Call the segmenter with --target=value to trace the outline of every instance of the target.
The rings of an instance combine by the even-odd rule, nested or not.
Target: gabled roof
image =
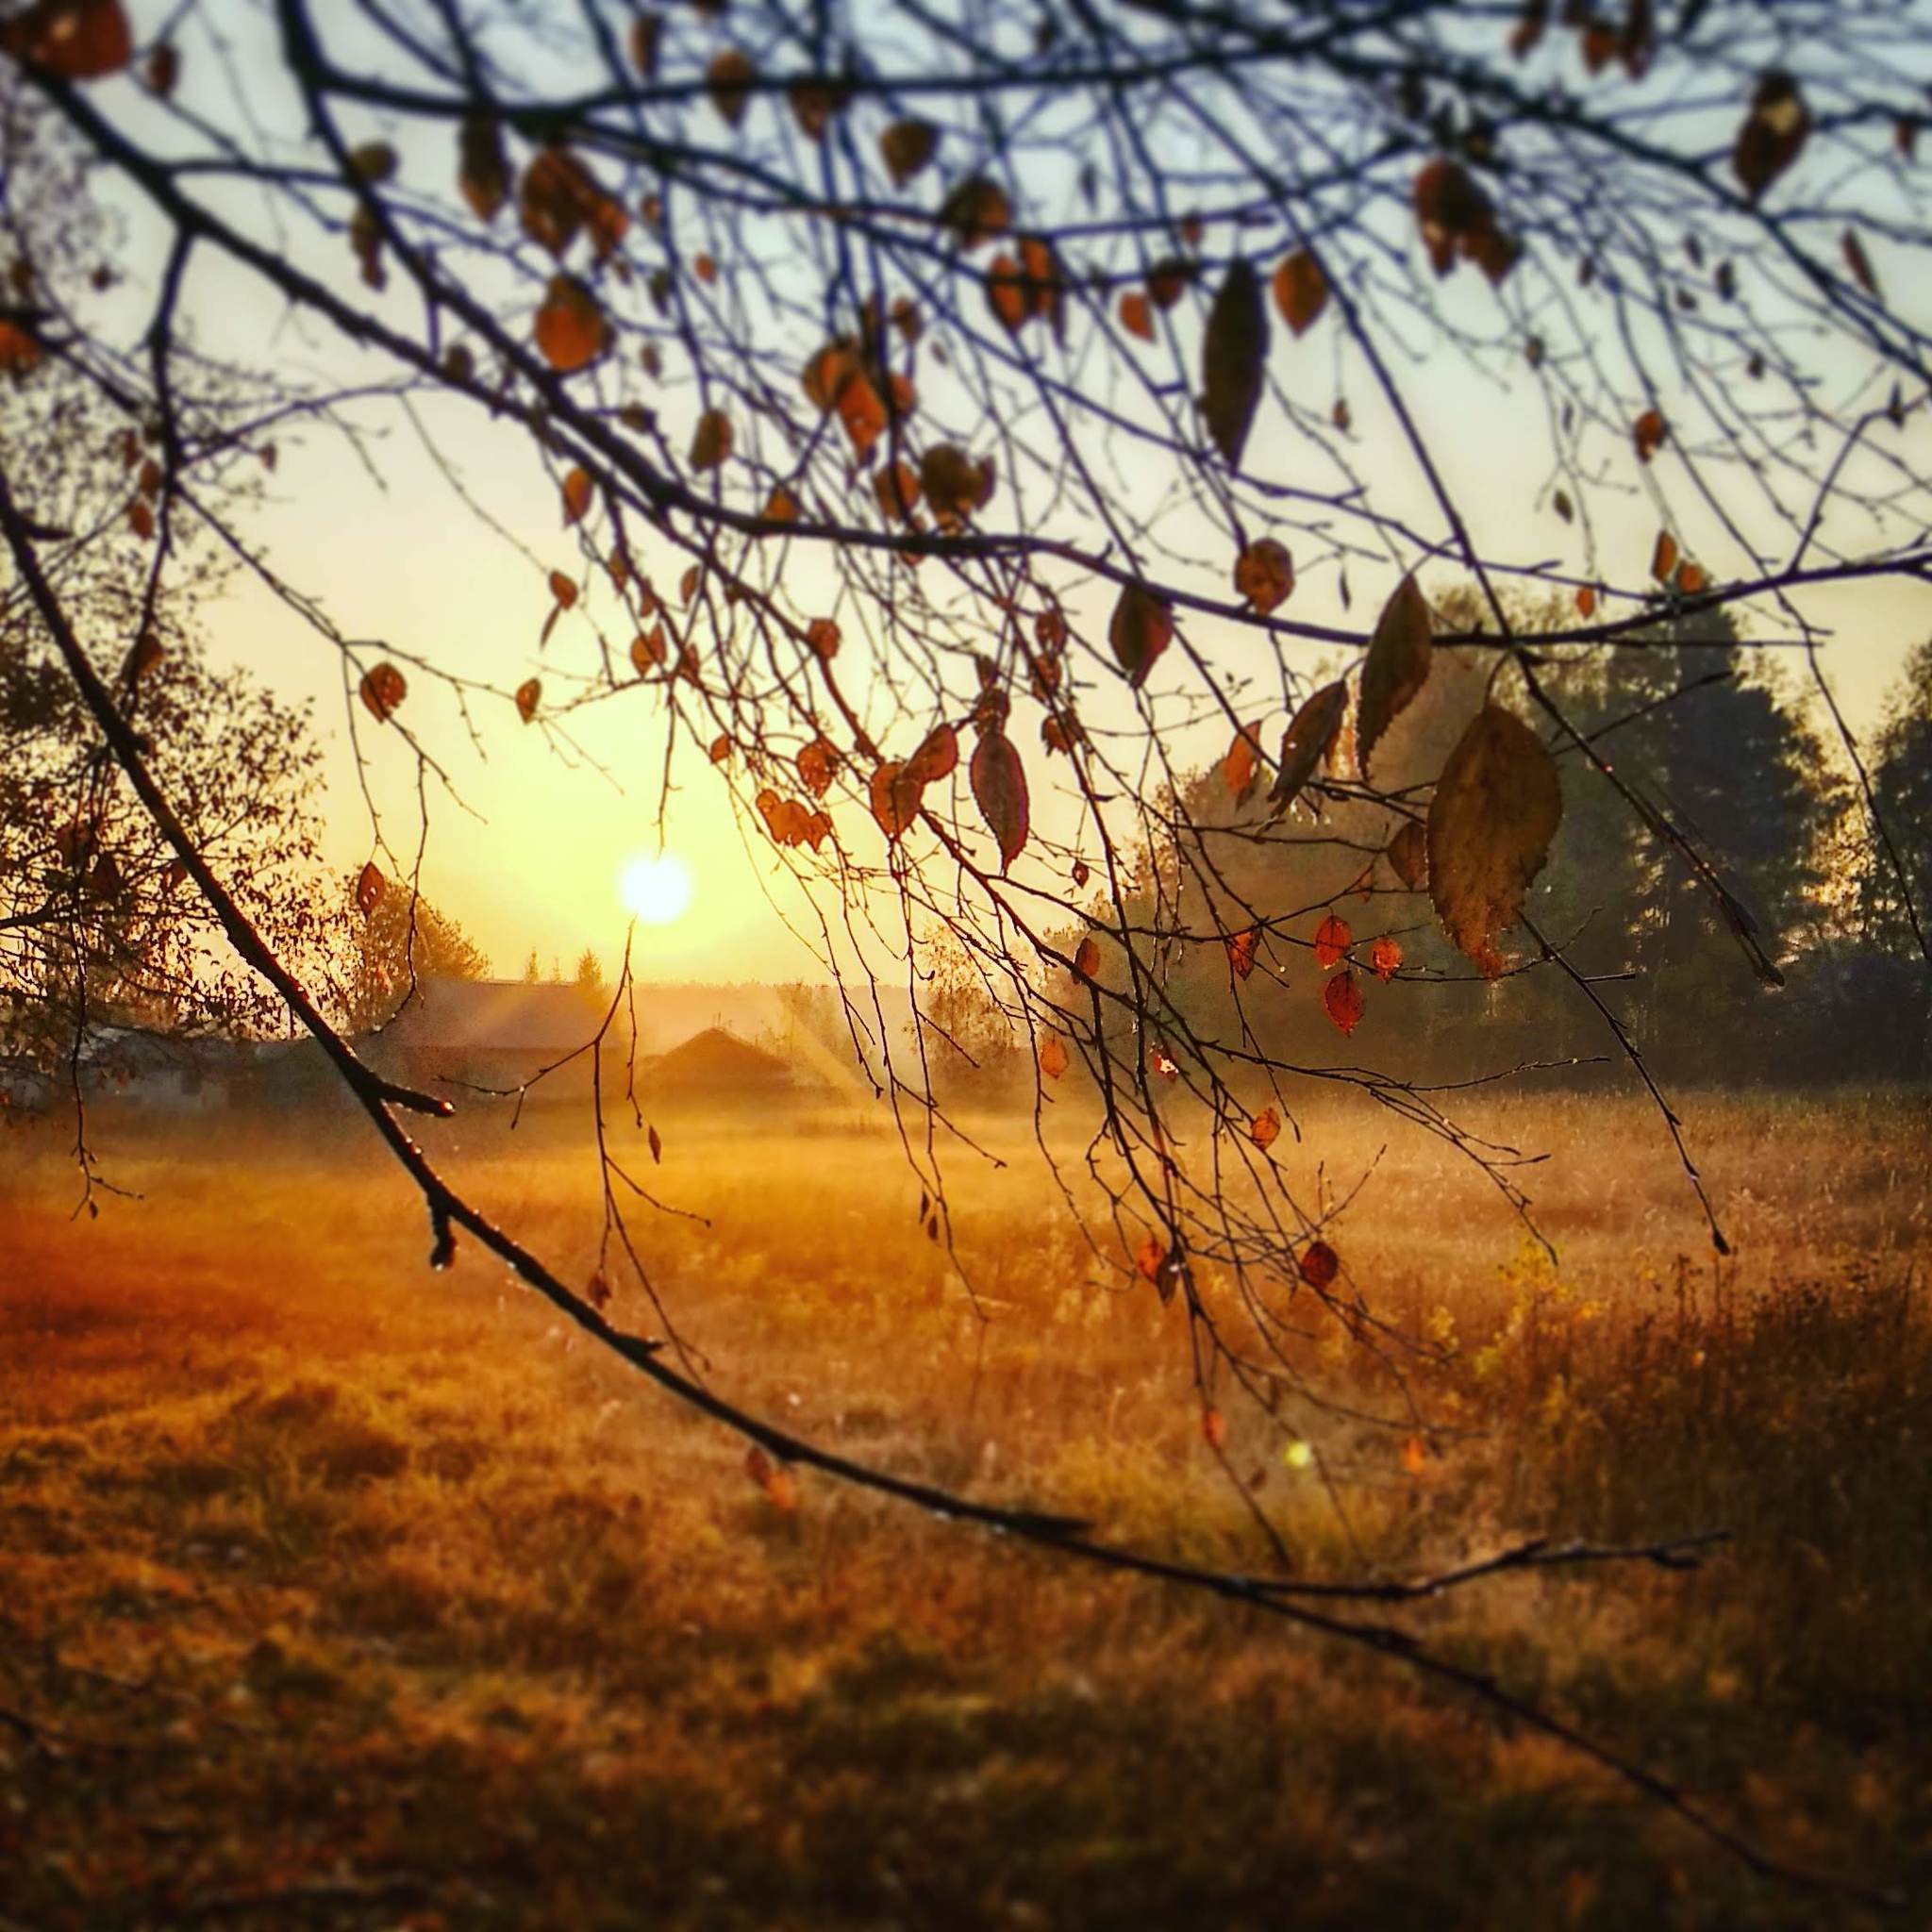
[[[646,1062],[643,1077],[654,1086],[722,1089],[776,1086],[791,1081],[791,1070],[783,1059],[716,1026],[699,1032],[677,1047]]]
[[[600,1016],[594,1005],[577,986],[510,981],[469,981],[440,977],[423,977],[398,1015],[380,1030],[383,1040],[395,1045],[561,1053],[585,1045],[594,1032]]]

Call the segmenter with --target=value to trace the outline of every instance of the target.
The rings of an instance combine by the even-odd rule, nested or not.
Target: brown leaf
[[[1427,822],[1431,898],[1453,941],[1488,976],[1501,972],[1504,963],[1494,945],[1499,933],[1520,918],[1526,889],[1541,867],[1560,819],[1563,803],[1556,765],[1537,734],[1512,713],[1491,703],[1477,714],[1450,756],[1435,791]]]
[[[646,79],[655,78],[662,24],[659,15],[649,11],[640,11],[634,16],[627,33],[627,49],[632,62]]]
[[[566,610],[572,608],[577,600],[578,592],[576,583],[562,571],[552,571],[547,580],[556,607]]]
[[[1344,1036],[1351,1034],[1363,1016],[1364,1003],[1361,991],[1353,971],[1346,969],[1331,977],[1324,984],[1323,1002],[1329,1018]]]
[[[1231,266],[1210,311],[1203,346],[1203,414],[1211,439],[1230,467],[1238,470],[1261,393],[1268,344],[1269,324],[1259,282],[1246,258],[1238,258]]]
[[[1011,221],[1011,207],[1005,191],[985,175],[974,175],[958,183],[941,205],[938,217],[941,225],[953,230],[963,247],[970,250],[1006,231]]]
[[[1808,112],[1796,83],[1789,74],[1774,70],[1763,75],[1757,83],[1748,113],[1739,128],[1733,151],[1733,168],[1749,199],[1755,202],[1785,170],[1796,160],[1806,142],[1810,127]]]
[[[519,191],[519,216],[525,233],[560,261],[579,233],[589,232],[598,262],[607,261],[622,242],[630,221],[622,204],[600,185],[590,169],[565,147],[553,145],[542,150],[525,170]]]
[[[1327,1288],[1336,1278],[1340,1268],[1339,1256],[1325,1241],[1318,1240],[1311,1242],[1299,1259],[1298,1271],[1303,1280],[1319,1290]]]
[[[937,148],[939,130],[930,123],[915,118],[908,118],[891,123],[881,134],[879,140],[880,152],[895,186],[903,187],[929,163]]]
[[[365,919],[373,915],[384,896],[387,883],[383,874],[373,862],[368,862],[360,871],[355,888],[355,900],[358,908]]]
[[[929,508],[943,529],[963,526],[973,513],[990,502],[996,482],[991,459],[976,461],[965,451],[951,443],[939,443],[925,450],[920,460],[920,482]]]
[[[941,724],[926,736],[905,765],[907,778],[922,787],[947,777],[957,767],[958,760],[958,733],[950,724]]]
[[[458,186],[463,197],[479,220],[491,223],[508,196],[510,176],[503,146],[500,121],[493,115],[475,113],[466,116],[460,125],[458,147]]]
[[[1270,792],[1270,803],[1277,818],[1298,796],[1334,743],[1345,715],[1348,692],[1344,681],[1339,679],[1316,691],[1299,708],[1283,736],[1275,781]]]
[[[1139,690],[1173,638],[1174,625],[1173,608],[1161,597],[1137,584],[1127,584],[1121,591],[1109,622],[1109,641],[1118,664],[1126,673],[1131,689]]]
[[[1357,726],[1357,757],[1364,779],[1368,778],[1374,750],[1393,720],[1415,699],[1429,675],[1432,647],[1431,621],[1428,608],[1411,575],[1404,577],[1381,613],[1363,664]]]
[[[837,654],[841,641],[841,631],[837,622],[827,618],[812,619],[807,628],[807,642],[823,662],[829,662]]]
[[[1325,308],[1329,292],[1326,280],[1313,257],[1306,250],[1299,250],[1285,258],[1274,271],[1272,285],[1276,307],[1297,339],[1312,325]]]
[[[1674,579],[1674,587],[1679,595],[1690,596],[1696,595],[1707,587],[1708,579],[1703,568],[1692,560],[1685,559],[1678,565]]]
[[[1042,1035],[1038,1053],[1040,1070],[1047,1078],[1058,1079],[1064,1074],[1071,1063],[1067,1046],[1057,1033],[1048,1032]]]
[[[920,808],[920,786],[902,782],[905,766],[900,761],[887,761],[876,768],[870,781],[870,803],[874,816],[890,842],[896,842],[916,819]]]
[[[172,42],[162,42],[153,46],[144,67],[144,78],[149,89],[157,97],[164,99],[171,96],[178,80],[180,69],[180,56]]]
[[[1082,938],[1076,949],[1074,964],[1074,971],[1077,975],[1090,981],[1095,978],[1099,970],[1100,957],[1098,944],[1090,933]]]
[[[1633,441],[1640,459],[1647,464],[1667,440],[1668,432],[1666,424],[1659,411],[1654,407],[1641,413],[1633,425]]]
[[[42,0],[0,25],[0,51],[66,80],[92,80],[126,68],[132,58],[132,36],[120,0]]]
[[[839,762],[837,751],[821,737],[803,748],[795,762],[801,780],[815,798],[822,798],[829,788]]]
[[[359,692],[362,702],[378,722],[387,722],[407,694],[407,683],[401,672],[391,664],[385,662],[373,667],[360,679]]]
[[[1145,286],[1148,298],[1154,307],[1163,311],[1171,310],[1179,301],[1190,284],[1196,278],[1198,272],[1196,264],[1183,257],[1169,257],[1155,264],[1146,274]]]
[[[1202,1410],[1201,1426],[1204,1440],[1211,1449],[1220,1450],[1225,1443],[1227,1432],[1225,1418],[1219,1409],[1211,1407]]]
[[[1393,938],[1384,935],[1372,941],[1369,953],[1369,962],[1377,978],[1386,982],[1391,978],[1402,963],[1404,955],[1400,944]]]
[[[748,98],[748,88],[756,76],[755,67],[749,57],[739,48],[726,46],[716,55],[708,67],[706,76],[708,88],[714,108],[729,125],[735,128],[741,124]]]
[[[1136,291],[1123,292],[1117,308],[1121,325],[1131,335],[1142,341],[1151,342],[1156,339],[1150,304],[1145,294]]]
[[[544,302],[536,312],[534,330],[537,345],[552,368],[560,374],[571,374],[590,364],[604,353],[609,342],[609,326],[591,291],[572,276],[559,275],[551,278]]]
[[[1651,569],[1652,575],[1658,582],[1668,582],[1676,567],[1679,554],[1675,539],[1666,530],[1659,530],[1655,542]]]
[[[1861,240],[1854,229],[1847,227],[1841,236],[1841,250],[1848,268],[1857,282],[1873,299],[1882,299],[1873,268]]]
[[[1422,823],[1412,820],[1405,823],[1391,838],[1386,849],[1386,855],[1393,871],[1406,888],[1411,891],[1421,890],[1427,877],[1427,851],[1426,835]]]
[[[520,685],[515,693],[515,703],[521,720],[526,724],[532,721],[536,714],[541,701],[541,681],[533,676]]]
[[[729,458],[733,441],[733,430],[729,417],[720,409],[709,409],[701,414],[695,428],[689,457],[690,468],[700,472],[720,467]]]
[[[575,467],[566,475],[561,490],[564,526],[568,527],[581,521],[588,512],[592,502],[593,487],[590,474],[580,467]]]
[[[1270,537],[1250,541],[1240,554],[1233,572],[1233,586],[1257,614],[1267,615],[1286,600],[1293,591],[1295,578],[1291,555],[1283,544]]]
[[[1278,1108],[1271,1104],[1258,1115],[1250,1124],[1250,1137],[1256,1146],[1265,1151],[1278,1137],[1281,1130],[1281,1122]]]
[[[1258,929],[1251,927],[1241,932],[1226,936],[1224,942],[1231,972],[1244,982],[1252,974],[1259,934]]]
[[[1001,855],[1001,871],[1006,873],[1026,841],[1029,826],[1029,803],[1024,771],[1018,753],[1002,730],[987,730],[975,747],[970,765],[970,787],[983,817],[995,837]]]

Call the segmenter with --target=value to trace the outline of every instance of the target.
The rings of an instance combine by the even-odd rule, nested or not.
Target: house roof
[[[725,1089],[736,1087],[766,1087],[789,1082],[792,1074],[785,1060],[720,1028],[710,1027],[697,1033],[677,1047],[646,1062],[645,1075],[654,1084],[674,1087]]]
[[[419,979],[414,995],[381,1031],[385,1041],[400,1045],[480,1048],[502,1051],[565,1052],[585,1045],[596,1028],[598,1014],[583,991],[575,985],[458,979],[429,976]]]

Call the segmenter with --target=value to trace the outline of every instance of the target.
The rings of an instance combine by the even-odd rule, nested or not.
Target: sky
[[[567,722],[578,752],[497,700],[478,708],[474,740],[447,695],[417,679],[407,718],[446,768],[449,787],[432,786],[423,888],[510,975],[531,952],[568,970],[586,945],[614,966],[628,921],[619,884],[628,867],[661,845],[684,863],[693,887],[689,911],[670,924],[640,928],[634,963],[648,979],[817,978],[824,970],[792,927],[814,923],[784,864],[734,813],[717,774],[685,753],[661,801],[665,727],[659,694],[639,686]],[[289,581],[322,597],[341,630],[508,687],[537,675],[558,691],[560,664],[581,665],[589,633],[575,612],[541,645],[553,568],[582,577],[583,558],[527,438],[468,409],[431,405],[430,427],[466,491],[513,541],[506,541],[468,508],[396,410],[360,409],[360,445],[322,427],[282,432],[265,505],[249,526]],[[1428,341],[1390,344],[1406,394],[1488,549],[1517,561],[1591,567],[1580,538],[1553,509],[1536,389],[1525,375],[1482,375]],[[339,658],[253,580],[238,577],[204,616],[214,646],[291,695],[311,696],[328,758],[325,850],[343,873],[378,852],[358,779],[351,723],[359,723],[366,779],[394,866],[412,860],[419,836],[413,759],[345,699]],[[1932,586],[1888,583],[1813,592],[1805,608],[1836,633],[1824,660],[1853,729],[1870,731],[1908,647],[1932,633]],[[1350,394],[1356,412],[1351,456],[1377,502],[1425,529],[1441,524],[1394,425],[1334,341],[1331,323],[1295,342],[1277,330],[1270,371],[1295,395]],[[1638,579],[1660,520],[1722,572],[1723,537],[1674,475],[1668,455],[1648,474],[1610,474],[1595,495],[1599,570]],[[258,289],[218,270],[196,280],[192,310],[206,339],[349,375],[355,359],[282,314]],[[1290,616],[1361,628],[1395,584],[1397,569],[1350,565],[1353,607],[1343,608],[1337,570],[1306,559]],[[1028,721],[1014,731],[1027,751],[1039,822],[1072,823]],[[1193,543],[1209,566],[1226,540],[1184,510],[1161,536],[1184,555]],[[1206,763],[1224,749],[1224,727],[1203,726],[1174,747],[1180,762]],[[127,261],[135,287],[153,282],[154,236],[135,219]],[[1252,644],[1250,633],[1216,637],[1211,620],[1190,628],[1190,638],[1227,662]],[[789,588],[803,607],[832,594],[830,571],[807,561]],[[1094,691],[1089,722],[1125,722],[1131,715],[1124,691]],[[883,842],[862,810],[838,821],[873,858]],[[1932,425],[1920,410],[1902,432],[1932,468]],[[1907,268],[1874,241],[1882,282],[1909,287]],[[1280,433],[1265,408],[1250,443],[1267,462]],[[1178,651],[1155,675],[1156,697],[1184,681]],[[1467,306],[1490,300],[1472,269],[1449,299]],[[343,287],[354,286],[346,256],[316,258]],[[1102,629],[1108,601],[1097,594],[1075,612]],[[414,318],[395,292],[383,305],[405,326]],[[960,797],[962,823],[980,836],[970,801]]]

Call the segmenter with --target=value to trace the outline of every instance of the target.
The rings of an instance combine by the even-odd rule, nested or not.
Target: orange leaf
[[[1231,970],[1241,980],[1247,980],[1253,970],[1258,936],[1258,928],[1249,928],[1244,931],[1227,936],[1224,942]]]
[[[1670,579],[1678,562],[1678,548],[1674,539],[1667,530],[1660,530],[1656,540],[1651,566],[1653,578],[1660,582]]]
[[[1674,581],[1676,591],[1679,594],[1689,596],[1697,594],[1707,587],[1708,580],[1707,575],[1701,566],[1688,558],[1678,565]]]
[[[1139,1273],[1150,1282],[1158,1283],[1167,1267],[1169,1250],[1157,1233],[1151,1231],[1143,1237],[1136,1255],[1136,1266]]]
[[[1252,788],[1258,769],[1258,753],[1257,739],[1259,726],[1257,723],[1238,730],[1223,761],[1222,774],[1229,791],[1238,798],[1243,798]]]
[[[1578,612],[1586,620],[1593,616],[1596,606],[1596,592],[1591,585],[1580,586],[1575,594],[1575,602]]]
[[[1284,259],[1274,274],[1273,290],[1276,305],[1295,338],[1304,334],[1321,315],[1328,299],[1328,287],[1321,270],[1308,251],[1300,250]]]
[[[1650,408],[1640,416],[1633,426],[1633,440],[1637,454],[1641,461],[1648,463],[1667,440],[1668,432],[1664,419],[1656,408]]]
[[[841,631],[836,622],[825,617],[811,620],[807,629],[807,642],[823,661],[829,662],[837,654],[841,641]]]
[[[1345,1036],[1352,1033],[1364,1013],[1364,1003],[1360,989],[1352,971],[1344,969],[1324,983],[1323,996],[1324,1005],[1331,1021]]]
[[[564,525],[568,527],[581,521],[591,508],[593,488],[591,478],[584,469],[577,467],[571,470],[564,480],[561,490]]]
[[[1426,1460],[1425,1446],[1421,1436],[1411,1435],[1404,1440],[1400,1451],[1400,1461],[1405,1472],[1411,1476],[1420,1476],[1424,1471]]]
[[[1121,296],[1118,310],[1121,325],[1132,336],[1150,342],[1156,339],[1150,304],[1145,294],[1131,290]]]
[[[1258,1115],[1250,1124],[1250,1137],[1256,1146],[1265,1151],[1278,1137],[1281,1130],[1281,1124],[1278,1108],[1272,1103]]]
[[[732,748],[731,741],[727,735],[721,734],[712,741],[708,752],[709,761],[714,765],[725,762],[729,758]]]
[[[402,674],[392,664],[381,663],[369,670],[360,680],[359,692],[363,704],[379,722],[387,722],[407,694],[407,685]]]
[[[609,326],[594,297],[584,285],[569,275],[560,275],[550,279],[545,300],[537,311],[534,327],[537,345],[553,369],[561,374],[571,374],[590,364],[605,352],[609,341]]]
[[[1391,937],[1383,936],[1372,941],[1369,953],[1369,963],[1377,977],[1386,982],[1391,978],[1402,963],[1404,955],[1400,943]]]
[[[521,684],[515,693],[515,703],[520,717],[525,724],[531,722],[536,714],[541,696],[541,681],[533,677]]]
[[[1352,932],[1346,922],[1331,912],[1322,923],[1315,935],[1313,949],[1316,965],[1324,970],[1333,967],[1345,954],[1352,943]]]
[[[667,641],[662,625],[656,625],[648,634],[641,633],[633,640],[629,654],[632,664],[641,676],[663,665],[668,654]]]
[[[1058,1079],[1064,1074],[1071,1063],[1067,1046],[1058,1034],[1048,1032],[1042,1036],[1039,1049],[1038,1058],[1041,1071],[1047,1078]]]
[[[372,862],[368,862],[360,871],[355,887],[355,898],[358,908],[366,919],[372,915],[380,903],[386,890],[386,881],[382,872]]]
[[[1210,1407],[1203,1410],[1201,1421],[1201,1427],[1204,1440],[1211,1449],[1218,1450],[1224,1447],[1226,1440],[1227,1428],[1225,1418],[1218,1408]]]
[[[1100,955],[1097,943],[1091,934],[1082,938],[1076,949],[1074,964],[1074,974],[1091,981],[1096,976],[1100,966]]]

